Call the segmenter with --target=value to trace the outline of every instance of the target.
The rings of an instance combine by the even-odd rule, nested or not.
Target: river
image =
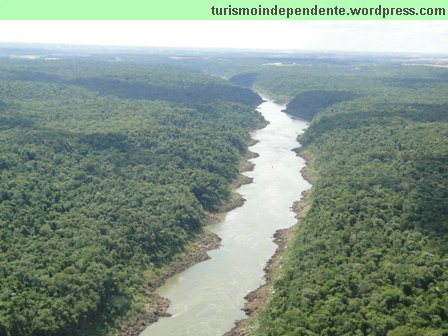
[[[259,286],[264,282],[264,268],[268,260],[274,253],[276,246],[273,242],[273,235],[276,230],[292,226],[296,222],[291,207],[294,201],[299,199],[302,192],[310,187],[300,174],[300,170],[305,164],[304,160],[296,156],[292,149],[299,146],[296,140],[297,135],[303,132],[307,126],[306,122],[289,116],[281,111],[285,107],[268,100],[257,108],[270,123],[267,127],[250,133],[252,137],[260,142],[249,148],[260,156],[251,160],[255,165],[254,171],[243,173],[253,179],[253,183],[242,186],[237,190],[246,200],[243,206],[230,211],[220,223],[207,227],[222,239],[222,246],[218,249],[209,252],[211,259],[196,265],[173,277],[157,290],[158,294],[169,299],[171,303],[168,311],[173,316],[162,318],[144,330],[139,336],[220,336],[232,328],[235,321],[246,317],[242,309],[245,295]]]

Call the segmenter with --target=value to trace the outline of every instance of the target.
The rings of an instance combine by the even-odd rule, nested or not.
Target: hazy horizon
[[[110,49],[121,51],[143,51],[147,50],[168,51],[182,51],[225,52],[263,53],[279,53],[287,55],[290,54],[326,54],[331,55],[348,54],[357,55],[355,54],[366,55],[392,55],[413,56],[421,54],[431,56],[443,56],[448,55],[448,51],[440,52],[422,51],[418,52],[406,51],[364,51],[342,50],[325,50],[285,49],[272,49],[250,48],[226,47],[200,47],[178,46],[173,45],[169,46],[149,46],[139,45],[99,44],[66,43],[50,42],[4,42],[0,41],[0,47],[4,46],[13,47],[38,47],[47,48],[51,51],[56,51],[50,47],[60,47],[78,49],[95,49],[108,51]]]
[[[401,53],[417,53],[448,54],[448,45],[445,40],[448,35],[448,22],[442,21],[236,21],[0,21],[0,43],[53,44],[108,47],[137,48],[207,49],[257,51],[312,52]]]

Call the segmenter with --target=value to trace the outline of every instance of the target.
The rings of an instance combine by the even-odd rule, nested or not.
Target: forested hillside
[[[306,91],[298,94],[287,104],[287,108],[285,110],[288,114],[296,116],[303,119],[310,120],[318,113],[324,109],[336,103],[352,99],[357,95],[350,92],[338,91],[331,91],[317,90],[315,91]]]
[[[298,225],[284,265],[277,280],[273,299],[260,316],[257,335],[270,336],[333,335],[415,336],[426,335],[448,335],[448,85],[447,70],[433,68],[371,65],[362,68],[338,67],[332,69],[325,67],[282,69],[275,75],[261,71],[255,84],[275,95],[293,97],[294,108],[303,109],[298,116],[313,118],[311,125],[302,138],[302,153],[310,159],[314,186],[307,203],[308,210],[305,217]],[[328,100],[328,91],[352,93],[350,99]],[[312,93],[316,103],[308,112],[299,102]]]
[[[213,210],[229,198],[228,183],[237,176],[237,165],[249,142],[248,132],[262,121],[261,115],[252,109],[261,99],[250,90],[233,86],[221,79],[209,77],[195,71],[170,67],[125,63],[73,59],[69,60],[41,60],[23,61],[0,59],[0,335],[79,335],[94,320],[110,324],[115,317],[127,311],[138,288],[142,286],[142,270],[160,268],[200,232],[205,211]]]
[[[237,165],[249,142],[248,131],[261,123],[263,118],[252,109],[262,99],[247,88],[234,86],[217,76],[226,76],[234,84],[255,89],[288,104],[285,112],[313,121],[301,140],[303,153],[309,160],[314,187],[307,201],[307,214],[296,228],[276,281],[274,298],[253,324],[259,336],[363,335],[386,336],[448,336],[448,70],[434,67],[407,66],[380,56],[339,56],[226,53],[217,51],[206,54],[182,52],[162,55],[98,54],[83,57],[50,55],[31,60],[0,58],[0,335],[88,335],[105,329],[129,310],[144,281],[144,270],[156,272],[185,249],[186,245],[203,233],[202,226],[207,211],[214,211],[229,199],[228,185],[237,175]]]

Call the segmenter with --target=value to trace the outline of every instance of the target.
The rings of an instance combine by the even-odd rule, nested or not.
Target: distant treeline
[[[182,104],[194,104],[219,101],[229,101],[238,102],[248,105],[258,105],[261,101],[259,96],[252,91],[229,85],[226,81],[203,76],[199,77],[196,72],[183,69],[180,76],[177,69],[162,66],[152,67],[150,71],[141,65],[134,65],[131,73],[123,64],[114,65],[114,72],[109,72],[102,62],[95,62],[79,64],[72,62],[67,62],[67,66],[77,67],[77,72],[74,74],[60,67],[48,66],[48,61],[35,61],[43,63],[42,69],[34,67],[30,69],[22,69],[14,63],[14,68],[5,71],[2,77],[8,80],[41,82],[74,85],[88,89],[103,95],[112,95],[122,98],[150,100],[162,100],[176,102]]]
[[[258,76],[258,74],[253,72],[252,73],[248,73],[238,74],[230,78],[230,82],[232,82],[234,84],[239,85],[245,87],[251,87],[257,78]]]

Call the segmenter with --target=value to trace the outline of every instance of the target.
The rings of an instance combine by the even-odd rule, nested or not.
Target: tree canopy
[[[377,336],[418,335],[446,335],[448,331],[447,243],[448,225],[448,92],[447,70],[423,67],[409,67],[375,64],[361,69],[319,67],[280,71],[285,80],[277,83],[276,78],[260,75],[258,85],[271,92],[281,92],[282,87],[296,97],[291,102],[299,116],[312,119],[311,125],[300,139],[303,145],[301,152],[310,158],[312,175],[315,179],[312,192],[307,202],[309,208],[305,217],[298,225],[284,265],[277,280],[273,299],[260,316],[258,335],[280,336],[323,335],[373,335]],[[328,90],[353,93],[350,99],[329,101]]]
[[[261,115],[252,109],[261,99],[254,93],[192,70],[127,63],[119,64],[78,59],[53,62],[0,59],[0,335],[79,335],[91,322],[100,320],[109,325],[115,317],[125,313],[142,284],[142,272],[147,269],[156,269],[167,262],[201,231],[205,211],[213,210],[229,198],[228,183],[237,176],[237,166],[250,138],[248,132],[262,121]]]

